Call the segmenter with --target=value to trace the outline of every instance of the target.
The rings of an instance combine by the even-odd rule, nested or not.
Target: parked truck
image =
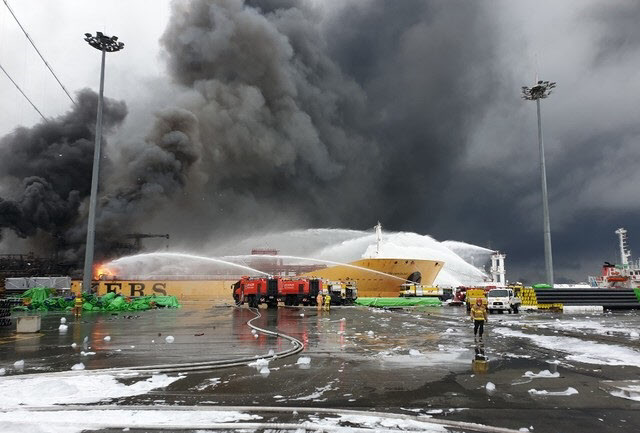
[[[490,290],[487,294],[487,308],[489,313],[507,311],[510,313],[518,313],[521,301],[518,297],[516,297],[512,288],[497,288]]]

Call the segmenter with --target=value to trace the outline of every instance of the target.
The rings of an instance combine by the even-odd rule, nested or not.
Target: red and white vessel
[[[591,287],[604,288],[636,288],[640,287],[640,258],[635,263],[631,257],[631,252],[628,248],[627,243],[627,229],[620,228],[615,231],[619,238],[620,259],[621,258],[620,264],[617,265],[606,262],[603,266],[601,276],[589,276],[589,283]]]

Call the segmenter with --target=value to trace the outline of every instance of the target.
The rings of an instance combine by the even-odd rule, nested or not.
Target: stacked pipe
[[[0,299],[0,327],[6,327],[11,326],[12,323],[10,318],[11,314],[11,305],[9,299]]]
[[[606,309],[640,309],[640,303],[633,289],[584,289],[580,288],[572,289],[544,289],[534,289],[537,300],[539,305],[543,305],[574,306],[601,306]]]

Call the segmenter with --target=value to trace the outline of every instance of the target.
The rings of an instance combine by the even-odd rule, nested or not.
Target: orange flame
[[[95,266],[94,273],[94,278],[99,280],[100,279],[104,279],[115,276],[115,273],[104,264],[100,264]]]

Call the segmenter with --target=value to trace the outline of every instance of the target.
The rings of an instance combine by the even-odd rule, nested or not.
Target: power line
[[[18,90],[31,105],[46,122],[48,122],[48,120],[42,113],[34,104],[31,100],[22,90],[19,86],[12,78],[7,71],[3,68],[1,64],[0,65],[0,69],[5,74]]]
[[[49,64],[44,58],[40,51],[36,46],[34,42],[24,28],[11,8],[6,0],[2,0],[7,8],[19,26],[22,31],[37,53],[48,69],[61,87],[62,89],[74,105],[78,105],[62,83]]]

